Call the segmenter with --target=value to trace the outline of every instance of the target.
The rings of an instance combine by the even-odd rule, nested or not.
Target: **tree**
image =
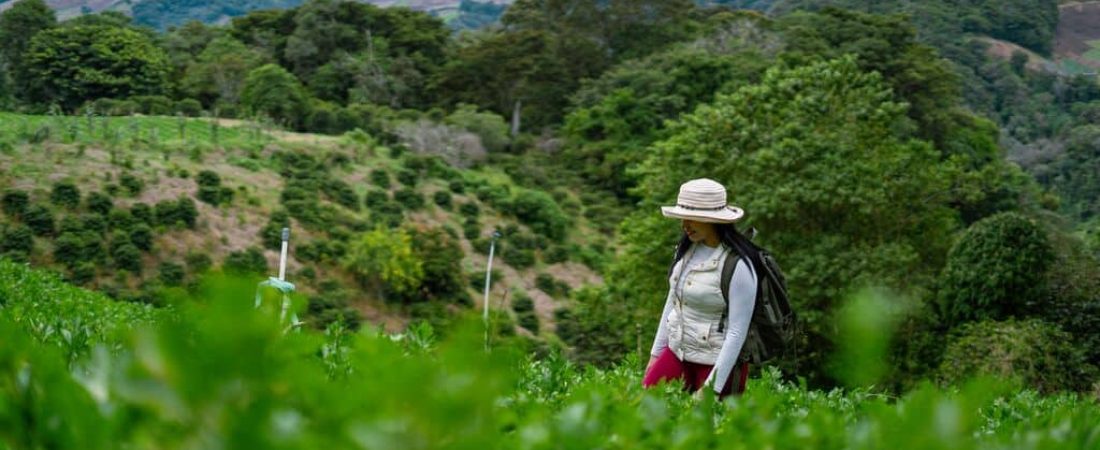
[[[11,75],[13,85],[11,91],[24,100],[32,100],[25,97],[31,78],[25,59],[25,55],[30,47],[32,38],[39,32],[55,27],[57,22],[53,11],[44,0],[19,0],[9,9],[0,14],[0,42],[4,43],[0,48],[0,69],[6,67]]]
[[[43,31],[32,39],[26,58],[27,71],[32,78],[29,89],[35,102],[46,104],[55,103],[70,111],[87,101],[102,98],[126,98],[137,95],[149,95],[162,93],[167,84],[168,67],[166,54],[146,35],[132,29],[99,25],[63,27]]]
[[[234,104],[238,103],[242,89],[249,72],[258,67],[264,62],[261,55],[253,51],[240,42],[230,37],[220,37],[211,41],[188,67],[182,81],[183,88],[189,97],[198,99],[208,106],[219,103]]]
[[[241,105],[254,114],[265,115],[292,128],[299,126],[307,108],[308,103],[300,83],[293,75],[278,65],[268,64],[251,71],[245,81],[241,96]]]
[[[1046,272],[1054,255],[1050,244],[1043,230],[1033,221],[1017,213],[1008,212],[995,215],[974,223],[951,250],[940,283],[939,310],[943,325],[950,326],[967,321],[988,319],[999,320],[1022,314],[1029,304],[1038,302],[1044,297]]]
[[[423,261],[416,257],[413,249],[412,238],[408,233],[400,229],[376,228],[355,238],[350,245],[343,262],[344,266],[355,274],[364,286],[373,289],[379,298],[386,298],[386,293],[392,293],[400,297],[416,291],[421,286],[424,276]]]
[[[624,249],[609,274],[608,304],[623,305],[624,313],[641,312],[646,331],[659,314],[661,294],[667,291],[665,276],[678,226],[657,214],[657,206],[672,202],[682,181],[705,176],[730,185],[731,201],[747,210],[747,222],[763,231],[759,243],[771,249],[783,265],[796,308],[801,314],[814,347],[804,353],[800,372],[814,380],[828,349],[828,324],[822,320],[846,292],[865,283],[880,283],[900,289],[914,289],[928,284],[947,251],[945,242],[927,236],[948,236],[956,226],[948,204],[952,170],[927,143],[910,140],[903,134],[908,122],[904,105],[893,101],[893,94],[878,74],[862,72],[851,57],[791,69],[771,68],[759,84],[744,87],[729,95],[722,95],[671,125],[668,138],[653,145],[637,173],[640,184],[634,193],[643,199],[639,211],[622,223]]]

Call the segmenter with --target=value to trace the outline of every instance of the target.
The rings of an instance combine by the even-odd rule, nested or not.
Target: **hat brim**
[[[665,206],[661,207],[662,214],[666,217],[693,220],[701,222],[718,223],[733,223],[740,219],[744,216],[744,212],[741,208],[734,206],[728,206],[723,209],[712,211],[695,210],[683,208],[679,206]]]

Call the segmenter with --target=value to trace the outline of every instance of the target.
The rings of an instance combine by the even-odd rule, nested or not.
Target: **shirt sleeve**
[[[739,258],[731,277],[729,290],[728,307],[728,320],[725,339],[714,367],[704,384],[713,386],[716,393],[720,393],[732,371],[733,367],[746,339],[754,308],[757,289],[757,278],[746,258]]]
[[[673,298],[671,288],[670,291],[666,298],[666,302],[659,322],[657,331],[651,350],[651,356],[657,357],[668,345],[668,332],[667,318],[673,306]]]

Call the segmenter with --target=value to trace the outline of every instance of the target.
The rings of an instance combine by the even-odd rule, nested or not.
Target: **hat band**
[[[727,209],[728,205],[712,208],[693,207],[677,203],[677,207],[684,209],[690,210],[701,211],[717,211]]]

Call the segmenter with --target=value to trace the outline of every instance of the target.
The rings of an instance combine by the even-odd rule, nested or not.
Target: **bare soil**
[[[1089,1],[1091,2],[1068,3],[1059,6],[1059,22],[1056,33],[1054,48],[1054,54],[1057,59],[1072,59],[1088,67],[1100,68],[1100,61],[1082,58],[1082,56],[1093,48],[1088,41],[1100,40],[1100,1]]]

